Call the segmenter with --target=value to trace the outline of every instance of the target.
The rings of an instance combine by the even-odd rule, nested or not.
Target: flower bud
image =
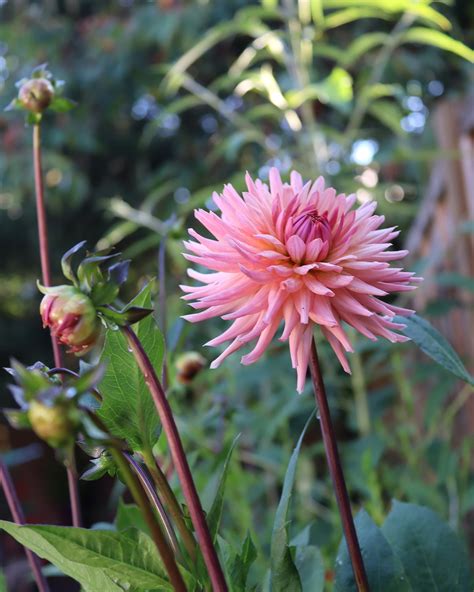
[[[206,361],[204,357],[197,352],[191,352],[187,352],[182,355],[176,360],[175,365],[177,372],[177,380],[183,384],[189,384],[205,365]]]
[[[54,88],[51,82],[45,78],[32,78],[23,84],[20,88],[18,96],[18,99],[23,107],[31,112],[39,114],[46,110],[54,98]]]
[[[97,316],[95,308],[89,297],[76,288],[69,286],[60,286],[51,289],[45,288],[46,293],[40,305],[40,311],[44,327],[48,326],[53,334],[59,342],[69,347],[69,352],[80,354],[86,353],[95,345],[100,333],[100,322]]]
[[[75,433],[80,424],[79,411],[68,402],[56,403],[52,405],[48,405],[37,400],[33,400],[30,404],[28,411],[28,418],[34,432],[43,440],[53,447],[59,447],[65,445],[75,437]]]

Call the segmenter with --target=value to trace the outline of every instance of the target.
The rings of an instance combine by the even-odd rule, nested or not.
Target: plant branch
[[[187,592],[186,586],[174,558],[173,553],[164,536],[153,512],[148,502],[148,499],[137,478],[131,469],[124,455],[118,450],[111,446],[110,451],[116,463],[127,486],[140,509],[150,529],[152,536],[174,589],[179,592]]]
[[[227,587],[224,576],[205,518],[183,447],[169,403],[154,369],[138,338],[130,326],[124,326],[122,330],[150,391],[166,435],[172,459],[180,480],[183,492],[198,539],[205,563],[215,592],[227,592]]]
[[[152,503],[162,523],[168,539],[169,544],[176,556],[180,554],[179,544],[176,538],[175,532],[162,503],[156,492],[154,487],[148,475],[141,465],[133,457],[133,455],[127,452],[123,452],[123,454],[136,474],[151,503]]]
[[[364,85],[364,89],[367,89],[381,81],[383,74],[393,52],[398,45],[406,29],[411,26],[416,16],[408,13],[404,13],[394,27],[388,36],[387,41],[382,47],[374,61],[369,79]],[[342,137],[344,138],[342,149],[346,149],[351,143],[366,114],[369,104],[366,94],[363,91],[359,93],[347,125]]]
[[[25,518],[12,480],[6,464],[0,458],[0,484],[3,488],[4,493],[12,516],[15,523],[19,525],[25,524]],[[28,548],[24,547],[26,555],[32,571],[39,592],[49,592],[49,586],[42,572],[39,558]]]
[[[319,412],[322,435],[328,464],[338,505],[345,537],[353,569],[356,584],[359,592],[369,592],[369,588],[356,531],[354,525],[348,493],[338,452],[336,437],[332,423],[326,394],[315,342],[313,338],[309,363],[317,407]]]
[[[38,123],[33,126],[33,158],[38,234],[42,276],[43,285],[47,286],[51,286],[51,280],[48,245],[48,235],[42,171],[41,138],[41,131],[40,124]],[[74,451],[72,451],[69,466],[66,467],[67,473],[72,519],[73,526],[79,527],[82,523],[80,508],[80,504],[77,477],[75,469]],[[61,350],[55,337],[51,334],[53,353],[55,366],[59,367],[63,366],[63,358]]]
[[[196,541],[186,525],[181,508],[166,478],[158,464],[151,450],[144,450],[142,453],[144,461],[155,482],[158,490],[162,497],[171,516],[179,531],[186,549],[193,561],[196,559]]]

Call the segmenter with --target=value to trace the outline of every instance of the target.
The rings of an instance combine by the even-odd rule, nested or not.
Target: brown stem
[[[187,589],[176,563],[172,552],[165,538],[150,506],[147,497],[140,484],[137,478],[130,468],[123,454],[117,450],[111,447],[110,451],[132,495],[140,509],[150,529],[152,536],[167,572],[171,583],[176,591],[181,592],[187,592]]]
[[[138,338],[130,326],[124,326],[122,330],[150,391],[166,435],[172,459],[177,472],[189,511],[200,545],[203,556],[212,584],[214,592],[227,592],[228,588],[224,576],[205,518],[188,463],[169,403],[152,365]]]
[[[327,460],[340,513],[344,534],[349,552],[357,587],[359,592],[369,592],[369,588],[356,531],[354,525],[348,493],[338,452],[336,437],[332,423],[326,394],[315,342],[313,338],[309,364],[317,406],[319,411],[320,423]]]
[[[4,462],[0,459],[0,484],[3,488],[4,493],[12,516],[15,523],[19,525],[25,524],[25,519],[14,485],[7,467]],[[42,572],[39,558],[29,549],[24,547],[26,555],[32,571],[39,592],[49,592],[49,586]]]
[[[33,158],[36,204],[38,234],[43,286],[51,286],[51,279],[48,244],[48,235],[42,171],[41,142],[40,124],[38,123],[33,126]],[[73,526],[81,526],[80,504],[77,477],[74,470],[75,464],[74,458],[72,458],[70,466],[66,467],[67,473],[72,519]],[[63,358],[61,350],[55,337],[51,334],[52,346],[55,366],[59,367],[63,366]],[[72,451],[71,456],[75,454]]]

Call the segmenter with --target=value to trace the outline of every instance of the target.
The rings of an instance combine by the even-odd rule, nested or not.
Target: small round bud
[[[34,399],[30,404],[28,411],[28,418],[34,432],[43,440],[54,447],[64,446],[74,438],[76,431],[79,426],[79,415],[77,409],[73,407],[68,403],[56,403],[51,406]]]
[[[20,88],[18,98],[22,106],[33,113],[40,114],[49,106],[54,97],[55,92],[53,86],[49,80],[45,78],[32,78],[23,84]]]
[[[176,360],[175,365],[177,372],[177,380],[183,384],[189,384],[202,369],[205,366],[206,362],[205,358],[197,352],[190,351],[183,354]]]
[[[90,298],[79,290],[71,286],[59,286],[48,290],[40,305],[40,311],[44,327],[48,326],[53,334],[59,342],[69,347],[69,352],[83,354],[90,350],[96,343],[100,334],[100,322],[97,316],[95,308]]]

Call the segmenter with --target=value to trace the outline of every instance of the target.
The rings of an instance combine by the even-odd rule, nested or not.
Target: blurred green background
[[[133,260],[131,292],[147,277],[159,275],[159,244],[166,250],[166,321],[173,400],[187,446],[197,467],[198,486],[205,496],[211,493],[226,445],[240,432],[242,436],[230,470],[224,528],[240,541],[250,529],[261,552],[253,573],[256,581],[263,576],[271,526],[288,457],[313,405],[310,391],[297,397],[286,345],[275,344],[264,360],[244,370],[231,358],[216,372],[205,370],[187,387],[173,380],[177,354],[194,349],[213,359],[200,345],[217,332],[219,322],[186,327],[178,318],[186,311],[178,290],[186,269],[181,243],[195,207],[208,206],[211,193],[230,180],[241,189],[245,170],[265,178],[270,166],[277,166],[285,176],[295,166],[307,179],[322,174],[341,191],[357,193],[359,203],[375,198],[389,225],[401,226],[400,246],[416,220],[439,149],[430,126],[430,114],[441,101],[468,97],[472,89],[472,65],[465,59],[473,37],[474,5],[468,0],[454,4],[397,0],[245,1],[103,1],[71,0],[38,2],[0,0],[0,101],[5,107],[16,94],[15,83],[45,61],[56,77],[65,81],[65,94],[78,103],[67,115],[48,114],[44,122],[44,163],[53,268],[58,283],[60,254],[84,238],[90,246],[115,246]],[[322,346],[323,363],[350,489],[377,522],[384,519],[392,497],[426,505],[441,513],[472,547],[474,533],[467,520],[474,507],[473,430],[453,439],[453,426],[466,398],[462,385],[416,353],[412,345],[373,344],[353,336],[358,350],[351,359],[353,377],[344,376],[331,352]],[[39,298],[35,283],[39,275],[31,161],[31,133],[20,113],[0,113],[0,367],[14,357],[25,363],[51,362],[50,342],[37,313]],[[30,521],[68,523],[65,476],[49,451],[29,434],[17,433],[0,424],[0,450],[7,453]],[[314,428],[299,463],[293,529],[295,537],[310,522],[306,536],[323,549],[330,587],[333,560],[341,533],[318,433]],[[110,482],[80,484],[87,524],[113,518],[117,491]],[[427,312],[437,318],[464,304],[455,296],[460,281],[446,299],[436,292]],[[11,571],[22,558],[19,548],[5,537],[1,560]],[[10,402],[3,375],[0,379],[2,406]],[[423,261],[415,254],[409,265],[423,272]],[[453,397],[458,407],[445,418]]]

